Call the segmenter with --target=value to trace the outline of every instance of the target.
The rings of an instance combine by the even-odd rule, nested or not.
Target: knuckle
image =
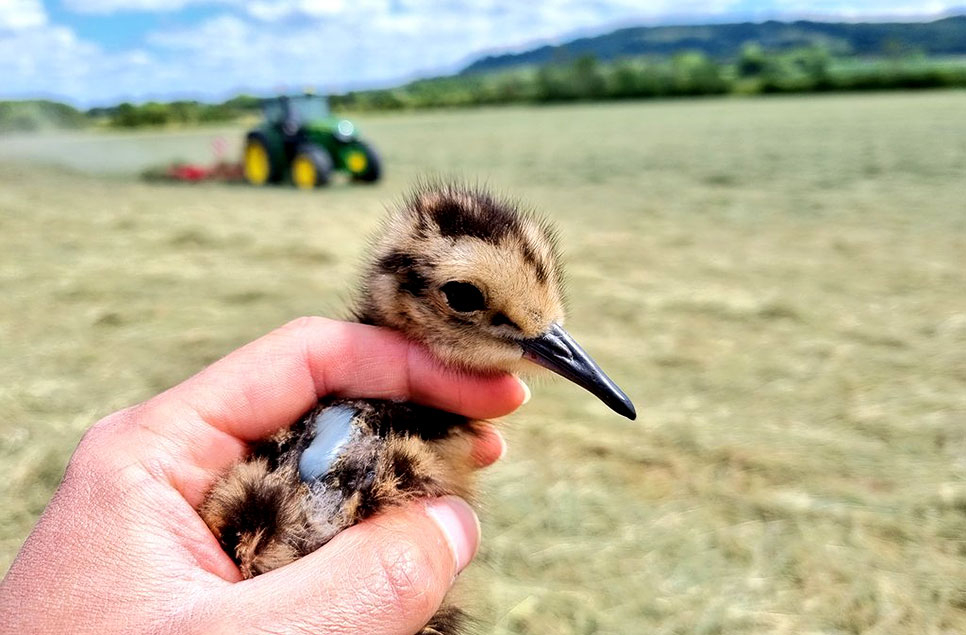
[[[318,316],[301,316],[290,321],[281,327],[279,331],[287,335],[291,335],[297,337],[301,337],[305,332],[327,327],[334,321]]]
[[[113,436],[119,431],[128,427],[132,419],[131,415],[134,409],[133,407],[110,414],[90,426],[83,436],[81,443],[83,445],[95,444],[103,439]]]
[[[151,477],[130,449],[139,425],[137,413],[139,406],[114,413],[97,422],[87,430],[68,462],[60,485],[70,492],[81,492],[92,500],[114,500],[126,496],[133,491],[139,491]]]
[[[105,464],[114,454],[111,449],[116,443],[116,439],[132,427],[134,407],[116,412],[100,420],[94,424],[84,433],[67,466],[67,475],[71,476],[80,473],[87,473],[98,468],[102,468]]]
[[[296,348],[303,351],[307,361],[313,359],[319,352],[318,347],[323,345],[328,357],[334,360],[343,359],[351,355],[353,344],[353,325],[340,321],[317,316],[303,316],[290,321],[278,330],[278,334],[283,338],[290,338],[296,342]]]
[[[328,351],[341,353],[346,345],[347,336],[345,323],[318,316],[303,316],[289,322],[278,329],[277,334],[280,338],[292,340],[295,344],[295,348],[303,351],[307,358],[311,357],[308,351],[323,342]]]

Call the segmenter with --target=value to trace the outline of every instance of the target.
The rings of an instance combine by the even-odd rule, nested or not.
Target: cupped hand
[[[316,552],[289,565],[246,581],[194,510],[217,477],[247,452],[248,443],[292,423],[323,395],[404,399],[483,419],[506,415],[526,400],[526,388],[512,376],[481,377],[455,373],[439,366],[422,348],[393,333],[370,326],[303,317],[234,352],[183,383],[143,403],[105,418],[87,432],[70,460],[63,481],[0,586],[0,633],[259,633],[353,633],[409,635],[431,618],[456,575],[474,557],[480,537],[475,515],[463,501],[452,497],[423,501],[388,512],[346,530]],[[482,467],[496,460],[502,452],[502,440],[493,428],[483,427],[472,453]]]

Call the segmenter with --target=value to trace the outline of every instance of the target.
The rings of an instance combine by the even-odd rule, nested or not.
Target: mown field
[[[131,174],[157,160],[206,157],[212,136],[238,137],[238,130],[0,138],[0,571],[5,569],[56,485],[77,438],[99,417],[171,386],[229,350],[300,314],[342,315],[364,245],[383,208],[419,174],[437,172],[485,181],[542,209],[560,225],[570,279],[571,331],[635,400],[640,416],[635,423],[614,416],[587,394],[562,381],[536,384],[533,400],[505,424],[511,448],[505,460],[485,474],[484,549],[469,575],[484,633],[966,633],[966,110],[966,91],[923,94],[660,102],[386,115],[357,121],[384,153],[390,177],[376,188],[339,185],[314,193],[235,186],[177,186],[139,183]]]

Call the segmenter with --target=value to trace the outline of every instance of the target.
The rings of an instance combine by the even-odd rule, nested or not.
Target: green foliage
[[[221,104],[207,104],[196,101],[177,101],[166,103],[152,102],[136,105],[125,102],[112,109],[99,109],[88,114],[95,116],[100,115],[106,116],[111,126],[126,128],[175,124],[192,124],[231,121],[246,113],[257,109],[259,102],[258,98],[242,95]]]
[[[834,73],[830,78],[828,88],[832,90],[885,90],[939,88],[961,87],[966,86],[966,65],[930,64],[907,63],[885,64],[879,63],[856,67],[850,70]]]
[[[242,94],[232,98],[221,104],[222,107],[230,109],[237,112],[256,112],[260,110],[261,104],[261,98],[249,95]]]
[[[567,80],[566,70],[564,68],[550,65],[545,65],[539,69],[536,78],[537,95],[541,101],[558,101],[570,99],[574,99],[578,96],[573,87]]]
[[[759,76],[765,71],[768,61],[764,50],[760,44],[756,43],[750,43],[745,45],[736,64],[736,70],[739,77],[746,77]]]
[[[697,52],[677,54],[672,61],[672,86],[674,95],[703,95],[724,93],[728,91],[729,86],[722,77],[721,67],[701,53]]]
[[[393,90],[375,90],[371,91],[350,92],[343,95],[330,96],[330,105],[333,109],[366,111],[375,110],[397,110],[402,108],[406,105]]]
[[[832,86],[829,74],[830,57],[826,50],[816,47],[810,47],[764,58],[764,64],[759,75],[761,92],[803,92],[828,89]]]

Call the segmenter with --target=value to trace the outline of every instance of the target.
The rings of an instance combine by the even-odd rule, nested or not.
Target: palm
[[[478,537],[472,516],[461,520],[457,533],[429,509],[454,510],[453,503],[442,500],[388,514],[377,522],[354,526],[310,556],[257,579],[244,581],[195,510],[216,477],[245,454],[248,443],[290,423],[326,394],[409,399],[481,419],[509,413],[523,401],[525,389],[510,377],[476,378],[449,374],[430,364],[428,355],[394,335],[373,328],[314,319],[299,320],[233,353],[191,379],[145,403],[107,418],[90,429],[72,458],[63,482],[0,586],[0,633],[245,632],[360,632],[395,635],[415,632],[431,617],[459,569],[471,559],[475,548],[460,556],[452,536],[461,533]],[[495,461],[500,451],[497,446],[474,450],[483,465]]]

